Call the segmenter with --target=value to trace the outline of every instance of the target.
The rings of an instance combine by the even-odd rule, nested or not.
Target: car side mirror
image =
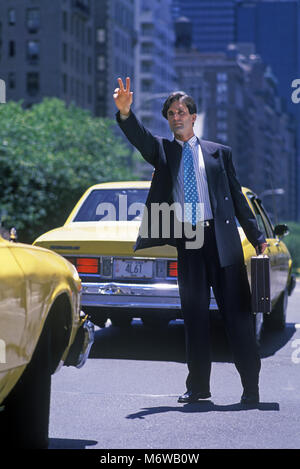
[[[280,238],[289,234],[289,229],[287,225],[283,224],[279,224],[275,226],[274,231],[274,235],[278,236]]]
[[[16,242],[17,240],[17,231],[15,227],[13,227],[10,229],[9,238],[11,242]]]

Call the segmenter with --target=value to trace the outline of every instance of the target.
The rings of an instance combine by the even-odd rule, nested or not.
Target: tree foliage
[[[38,235],[50,229],[63,224],[67,216],[81,195],[90,185],[100,182],[135,178],[129,163],[129,150],[114,133],[114,122],[103,118],[93,118],[89,112],[72,105],[68,107],[63,101],[55,98],[47,98],[30,109],[24,110],[21,103],[11,102],[0,106],[0,181],[0,207],[2,223],[7,227],[15,226],[19,233],[19,240],[30,242]]]

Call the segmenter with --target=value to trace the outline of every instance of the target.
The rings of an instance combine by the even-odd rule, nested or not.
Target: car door
[[[264,252],[270,259],[270,270],[271,292],[271,297],[272,301],[277,297],[280,291],[280,284],[279,280],[280,274],[280,268],[278,256],[279,252],[276,239],[274,239],[273,230],[272,224],[269,219],[265,214],[265,212],[262,207],[261,203],[255,194],[248,192],[247,195],[250,201],[253,208],[258,225],[259,229],[264,235],[268,244],[266,251]]]
[[[276,275],[277,285],[276,294],[280,294],[286,287],[288,278],[289,266],[289,254],[287,249],[285,245],[278,236],[274,235],[274,229],[270,220],[264,208],[260,199],[256,199],[256,203],[262,215],[269,230],[272,234],[272,243],[276,249]]]
[[[23,274],[11,251],[9,242],[0,237],[0,338],[2,347],[1,350],[0,375],[0,399],[3,385],[4,386],[6,374],[26,363],[26,356],[22,341],[26,324],[26,293]]]
[[[261,223],[265,228],[264,234],[265,233],[268,244],[268,249],[265,253],[270,257],[271,277],[271,297],[273,302],[277,298],[282,290],[282,270],[281,247],[278,238],[274,236],[274,229],[270,219],[265,210],[260,199],[254,196],[253,203],[256,213],[257,219],[261,219]]]

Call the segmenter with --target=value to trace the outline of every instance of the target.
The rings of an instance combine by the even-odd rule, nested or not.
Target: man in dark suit
[[[119,88],[115,88],[114,99],[118,109],[117,118],[120,127],[128,139],[155,169],[146,204],[145,216],[149,216],[147,236],[140,233],[134,250],[157,245],[168,244],[176,246],[178,254],[178,284],[185,327],[188,374],[186,382],[186,392],[177,399],[181,403],[189,403],[210,397],[210,377],[211,367],[209,321],[210,286],[212,286],[219,309],[223,317],[226,329],[233,353],[234,362],[239,373],[243,388],[241,404],[257,405],[259,401],[259,381],[260,359],[256,343],[251,311],[251,302],[250,291],[241,243],[235,219],[237,218],[251,244],[255,247],[257,253],[262,253],[267,246],[265,238],[259,230],[254,216],[243,194],[233,165],[230,147],[196,138],[193,128],[196,117],[196,107],[193,99],[182,92],[172,93],[164,103],[162,114],[168,120],[170,128],[175,137],[173,141],[160,137],[153,136],[137,119],[131,109],[134,94],[130,90],[130,80],[127,76],[125,88],[122,79],[118,78]],[[190,211],[184,209],[184,221],[190,223],[194,229],[200,224],[204,231],[204,244],[196,249],[187,248],[187,231],[182,229],[182,237],[175,236],[171,228],[169,238],[165,240],[160,231],[156,237],[151,235],[150,213],[153,205],[167,203],[170,207],[174,202],[189,207]],[[203,212],[200,221],[196,209],[197,204],[202,204]]]

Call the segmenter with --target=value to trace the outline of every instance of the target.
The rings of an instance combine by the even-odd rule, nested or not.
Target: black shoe
[[[188,391],[187,392],[180,396],[179,395],[178,402],[181,403],[193,403],[198,401],[202,399],[206,399],[212,396],[210,392],[205,393]]]
[[[252,391],[250,392],[244,391],[241,397],[241,401],[239,402],[243,405],[248,406],[254,406],[259,404],[259,392],[257,391]]]

